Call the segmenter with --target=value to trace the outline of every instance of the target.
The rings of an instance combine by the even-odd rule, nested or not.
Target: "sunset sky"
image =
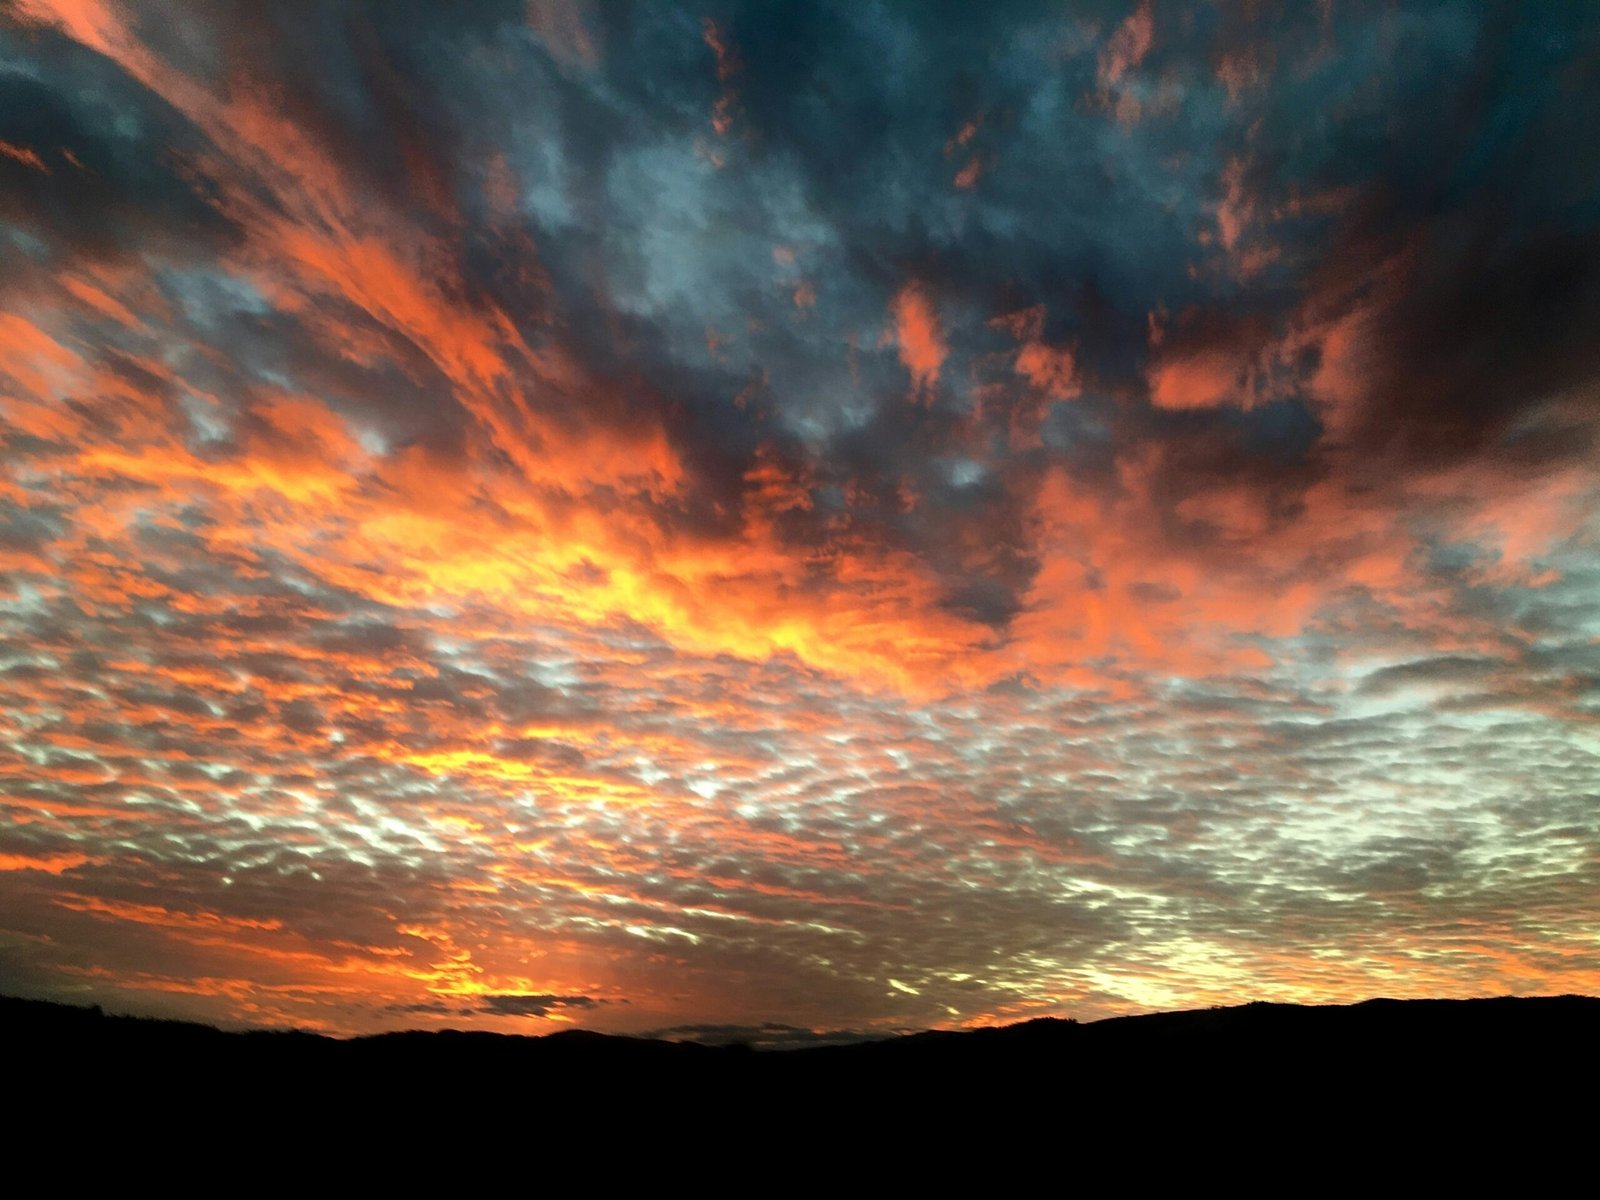
[[[338,1033],[452,1025],[542,1034],[566,1026],[790,1043],[821,1035],[1280,1000],[1600,991],[1600,13],[1588,4],[767,2],[219,3],[5,0],[0,17],[0,992],[241,1025],[295,1025]]]

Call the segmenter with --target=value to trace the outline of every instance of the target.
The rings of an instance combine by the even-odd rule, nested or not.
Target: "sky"
[[[1243,1003],[1600,991],[1600,14],[1593,6],[1549,3],[601,2],[154,5],[113,0],[6,0],[0,28],[0,992],[215,1022],[356,1032],[453,1026],[538,1034],[568,1027],[791,1044],[823,1036]]]

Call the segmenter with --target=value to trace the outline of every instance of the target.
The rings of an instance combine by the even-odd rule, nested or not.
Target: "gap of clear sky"
[[[1600,990],[1600,11],[1590,4],[1300,3],[212,3],[15,0],[0,17],[0,991],[236,1024],[291,1024],[344,1033],[390,1028],[872,1031],[1217,1004]]]

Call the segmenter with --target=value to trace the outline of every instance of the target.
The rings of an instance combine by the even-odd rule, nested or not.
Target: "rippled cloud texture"
[[[344,1033],[402,1026],[748,1031],[758,1040],[1237,1001],[1600,990],[1600,98],[1595,12],[1562,4],[581,3],[153,4],[16,0],[0,9],[0,990],[236,1023],[290,1023]]]

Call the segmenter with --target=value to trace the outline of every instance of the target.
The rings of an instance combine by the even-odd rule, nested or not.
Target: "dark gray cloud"
[[[640,1036],[672,1041],[686,1041],[715,1046],[747,1046],[753,1049],[774,1050],[797,1049],[814,1046],[845,1045],[891,1036],[891,1032],[882,1031],[870,1033],[846,1030],[814,1030],[773,1022],[756,1025],[735,1025],[695,1024],[674,1026],[642,1032]]]
[[[541,1018],[545,1018],[558,1011],[573,1009],[581,1010],[594,1008],[605,1002],[593,997],[543,994],[500,994],[483,996],[479,1011],[500,1015]]]

